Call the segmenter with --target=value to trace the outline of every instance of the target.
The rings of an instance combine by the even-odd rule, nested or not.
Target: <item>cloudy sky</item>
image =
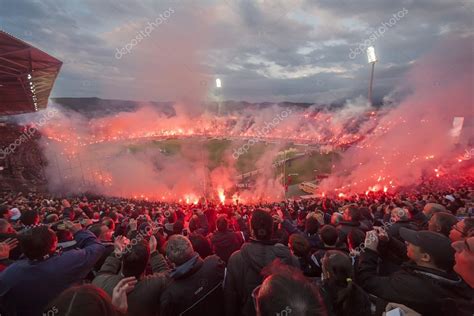
[[[56,97],[95,97],[115,99],[164,101],[204,96],[229,100],[323,102],[366,95],[369,73],[365,49],[369,44],[375,46],[379,61],[376,66],[374,94],[379,98],[385,95],[403,79],[403,75],[417,61],[446,39],[457,37],[468,40],[474,33],[474,4],[472,0],[195,0],[160,1],[156,0],[41,0],[0,0],[0,28],[36,46],[63,61],[63,66],[52,95]],[[222,78],[223,89],[215,89],[215,78]],[[466,63],[466,69],[473,69],[472,59]]]

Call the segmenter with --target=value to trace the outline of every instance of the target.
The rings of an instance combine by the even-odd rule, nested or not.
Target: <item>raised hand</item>
[[[122,313],[126,315],[128,308],[127,294],[133,290],[137,282],[136,277],[128,277],[123,279],[114,287],[113,291],[112,300],[112,304]]]
[[[10,251],[16,247],[17,247],[18,243],[18,240],[14,238],[9,238],[2,242],[0,242],[0,260],[9,258]]]

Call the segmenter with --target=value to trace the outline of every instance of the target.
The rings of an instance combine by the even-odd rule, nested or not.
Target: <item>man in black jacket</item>
[[[160,315],[174,316],[177,315],[198,315],[220,316],[224,314],[223,301],[223,291],[222,287],[223,283],[225,267],[224,262],[214,255],[206,257],[203,261],[196,252],[195,252],[189,239],[181,235],[173,235],[169,239],[166,245],[166,257],[175,265],[175,269],[170,274],[172,281],[161,297],[161,310]]]
[[[362,228],[360,226],[361,214],[359,208],[355,205],[349,205],[345,207],[343,214],[343,220],[339,222],[339,223],[336,227],[338,231],[338,247],[347,247],[347,236],[349,232],[356,228],[358,229]]]
[[[228,230],[228,223],[226,215],[220,215],[217,219],[216,224],[217,230],[210,238],[211,243],[214,253],[217,255],[227,264],[228,261],[233,252],[239,250],[242,245],[244,241],[244,235],[240,232],[236,232]]]
[[[374,231],[368,232],[365,244],[366,249],[361,255],[358,270],[358,279],[363,288],[367,291],[388,302],[393,302],[403,304],[424,315],[456,315],[457,311],[453,307],[453,302],[461,300],[469,301],[472,294],[471,290],[452,270],[454,263],[454,251],[451,247],[449,239],[441,234],[428,231],[415,231],[404,228],[400,228],[400,235],[408,243],[407,256],[414,262],[404,265],[400,271],[394,273],[390,276],[382,277],[377,275],[377,270],[379,235]]]
[[[252,213],[251,222],[251,229],[253,237],[249,242],[245,243],[239,251],[233,253],[229,260],[227,268],[227,273],[224,286],[226,313],[227,316],[238,315],[255,315],[255,307],[251,295],[255,288],[259,286],[262,282],[261,270],[276,259],[279,259],[282,263],[298,267],[299,263],[287,247],[272,241],[273,225],[273,220],[271,215],[267,211],[257,209]]]

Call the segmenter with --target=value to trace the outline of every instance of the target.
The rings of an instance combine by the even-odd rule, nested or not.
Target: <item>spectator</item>
[[[16,235],[16,233],[11,224],[6,219],[2,218],[0,218],[0,241],[12,236],[12,235]]]
[[[427,219],[429,220],[434,213],[441,212],[446,212],[446,208],[442,205],[437,203],[428,203],[424,206],[423,211],[423,212]]]
[[[403,304],[424,315],[445,315],[448,300],[470,300],[471,294],[466,292],[469,288],[452,270],[454,263],[454,252],[447,237],[438,233],[427,231],[415,231],[404,228],[400,228],[400,235],[408,243],[407,255],[413,262],[406,265],[400,270],[389,276],[377,276],[377,263],[378,257],[377,252],[380,235],[374,231],[368,232],[365,244],[367,249],[361,254],[358,271],[358,279],[365,290],[388,302],[393,302]],[[450,311],[452,316],[457,311]]]
[[[195,250],[200,256],[203,259],[214,254],[212,251],[211,246],[209,239],[203,236],[202,234],[198,233],[193,233],[189,235],[189,241],[190,239],[192,245]]]
[[[347,246],[347,236],[352,229],[360,227],[361,213],[356,205],[349,205],[344,208],[343,216],[343,220],[339,222],[339,223],[336,227],[338,231],[338,235],[339,245],[341,247]]]
[[[159,302],[159,298],[164,291],[169,282],[167,273],[168,269],[166,262],[163,256],[156,251],[157,245],[156,238],[152,235],[148,246],[143,240],[139,240],[136,244],[126,249],[126,244],[130,244],[128,240],[124,237],[118,237],[114,244],[114,251],[106,260],[99,272],[98,276],[94,278],[93,284],[103,289],[112,297],[114,288],[125,278],[132,278],[137,281],[133,291],[128,294],[129,315],[155,315],[160,308]],[[153,274],[149,275],[145,274],[147,265],[150,261]]]
[[[407,209],[396,207],[391,210],[390,222],[393,223],[388,229],[387,231],[390,238],[395,238],[398,240],[402,240],[399,233],[401,227],[403,227],[414,230],[417,230],[417,227],[411,222],[409,212]]]
[[[90,225],[89,229],[101,242],[105,246],[105,251],[101,257],[96,263],[94,267],[94,272],[98,272],[104,263],[106,259],[114,250],[114,243],[112,240],[112,235],[113,231],[107,225],[100,223]]]
[[[453,226],[458,222],[457,218],[453,215],[449,213],[445,212],[437,212],[432,216],[428,223],[428,230],[431,231],[439,233],[444,235],[447,237],[449,237],[451,231]]]
[[[196,210],[194,215],[191,218],[189,222],[189,229],[193,234],[193,232],[198,233],[204,236],[208,234],[209,230],[209,226],[207,216],[202,212],[204,211],[197,209],[199,210]]]
[[[320,315],[322,316],[327,315],[325,307],[319,294],[318,288],[304,277],[301,272],[287,265],[273,264],[264,270],[270,275],[263,281],[262,285],[256,288],[252,294],[255,301],[256,315],[261,316],[288,315],[307,316]]]
[[[271,239],[273,232],[273,220],[270,214],[265,211],[257,209],[252,213],[251,222],[251,229],[253,237],[250,241],[245,243],[240,250],[233,253],[229,260],[224,288],[225,292],[225,297],[226,315],[256,315],[251,296],[252,291],[263,282],[260,273],[262,269],[276,259],[280,259],[284,263],[298,268],[298,262],[287,248],[274,245]]]
[[[217,231],[211,235],[210,239],[213,250],[216,255],[217,255],[227,264],[228,261],[232,253],[239,250],[244,241],[243,233],[239,232],[234,232],[229,230],[228,225],[228,221],[225,215],[218,216],[216,221]]]
[[[329,314],[338,316],[351,315],[358,315],[363,316],[371,314],[371,304],[368,295],[358,286],[354,283],[354,270],[349,256],[342,252],[337,250],[328,250],[322,261],[322,293],[329,310]]]
[[[459,241],[465,239],[469,234],[471,230],[474,230],[474,218],[465,218],[461,221],[460,221],[454,225],[453,225],[451,230],[449,234],[449,237],[452,242]]]
[[[319,277],[321,274],[321,270],[320,266],[315,257],[312,256],[310,251],[311,249],[308,241],[303,235],[299,234],[291,234],[289,241],[290,249],[299,262],[299,266],[304,275],[308,277]]]
[[[127,293],[133,290],[135,281],[133,278],[124,278],[114,289],[112,299],[102,290],[92,285],[86,285],[71,287],[63,292],[44,310],[42,315],[69,316],[119,316],[127,313]]]
[[[468,283],[470,287],[474,289],[474,237],[470,237],[463,240],[454,242],[452,245],[456,252],[455,255],[455,263],[454,270]]]
[[[179,235],[172,235],[166,245],[166,255],[168,259],[175,267],[171,274],[172,281],[161,297],[161,315],[167,315],[171,316],[184,314],[187,315],[223,315],[224,309],[222,303],[223,299],[222,284],[224,277],[224,263],[216,255],[210,256],[203,260],[199,256],[194,250],[190,241],[186,237]]]
[[[343,216],[342,214],[338,212],[334,212],[331,216],[331,217],[330,221],[331,225],[335,226],[339,225],[340,222],[343,221]]]
[[[0,205],[0,219],[3,219],[8,221],[10,219],[10,215],[9,208],[5,205]]]
[[[29,210],[28,210],[21,214],[20,221],[23,226],[24,226],[23,229],[27,228],[32,227],[39,224],[40,220],[40,219],[39,215],[37,211]]]
[[[280,222],[282,227],[287,231],[289,235],[296,233],[302,234],[308,241],[310,245],[311,249],[315,250],[321,248],[322,244],[318,234],[318,232],[320,225],[318,218],[318,214],[314,212],[311,212],[306,215],[304,222],[304,231],[302,231],[288,219],[283,220],[277,216],[273,216],[277,222]]]
[[[25,230],[20,236],[20,245],[27,259],[16,261],[0,274],[0,297],[4,298],[4,303],[10,313],[15,313],[19,316],[26,315],[37,315],[41,313],[48,302],[53,299],[64,290],[71,285],[82,280],[92,268],[105,249],[91,232],[84,230],[70,222],[66,222],[67,229],[72,232],[79,248],[81,249],[68,251],[61,254],[56,254],[57,238],[54,232],[46,226],[40,226]],[[25,298],[28,298],[28,304],[24,303]]]
[[[322,227],[320,231],[320,237],[323,244],[322,248],[317,250],[311,257],[312,260],[316,262],[319,268],[319,275],[321,275],[322,269],[322,259],[328,250],[334,250],[338,249],[337,247],[338,237],[338,233],[337,229],[333,226],[328,224]]]
[[[359,263],[359,258],[361,250],[361,245],[363,245],[365,237],[365,233],[362,230],[358,229],[352,229],[347,236],[347,243],[350,256],[352,265],[355,270],[357,270]],[[355,275],[353,279],[353,280],[357,280],[357,275]]]

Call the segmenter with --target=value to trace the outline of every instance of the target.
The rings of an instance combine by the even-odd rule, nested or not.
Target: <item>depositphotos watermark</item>
[[[43,117],[31,126],[26,129],[15,141],[11,143],[7,146],[0,150],[0,159],[5,159],[9,154],[14,153],[21,144],[27,142],[32,139],[32,137],[37,133],[39,127],[43,126],[48,121],[54,117],[58,113],[58,109],[51,109],[46,112],[48,113],[43,113]]]
[[[169,8],[162,13],[152,22],[148,21],[147,26],[143,29],[139,31],[133,39],[122,48],[116,48],[115,59],[121,59],[125,55],[130,53],[136,45],[137,45],[144,39],[150,36],[151,33],[168,19],[174,11],[173,8]]]
[[[280,313],[276,313],[276,316],[288,316],[292,313],[292,309],[288,306],[286,306],[285,309],[283,309]]]
[[[58,307],[54,306],[47,311],[42,313],[43,316],[53,316],[59,313]],[[1,316],[1,313],[0,315]]]
[[[396,25],[398,21],[405,17],[408,12],[408,10],[404,8],[399,11],[391,18],[386,22],[382,22],[380,26],[363,42],[358,43],[357,47],[353,50],[351,47],[350,51],[349,58],[354,59],[358,55],[366,52],[367,48],[373,45],[375,41],[385,33],[387,29],[392,27]]]
[[[292,109],[288,108],[282,111],[270,122],[264,122],[265,125],[262,129],[258,129],[256,133],[257,137],[252,138],[248,139],[246,143],[237,149],[234,149],[233,152],[232,157],[236,160],[242,155],[248,152],[251,147],[257,143],[263,138],[272,130],[292,113]]]

